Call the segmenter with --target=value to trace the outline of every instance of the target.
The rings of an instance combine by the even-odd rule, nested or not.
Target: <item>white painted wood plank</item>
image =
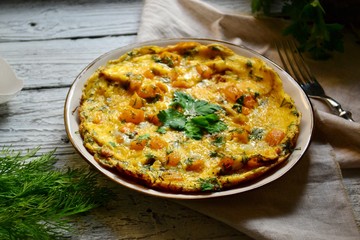
[[[123,35],[136,34],[139,24],[142,6],[143,4],[141,0],[111,0],[103,1],[91,0],[83,1],[61,0],[54,0],[46,1],[42,0],[30,1],[24,1],[2,0],[0,3],[0,41],[17,41],[22,40],[26,41],[33,40],[50,39],[90,37],[116,35]]]
[[[0,146],[11,146],[16,150],[24,150],[33,148],[38,146],[42,146],[42,152],[46,152],[57,147],[59,150],[58,154],[63,154],[74,153],[74,151],[68,143],[65,131],[63,117],[63,108],[68,88],[55,88],[57,89],[34,90],[22,91],[13,99],[7,103],[0,105]]]
[[[135,36],[123,36],[121,37],[108,37],[92,39],[84,39],[72,40],[68,39],[45,41],[15,42],[0,43],[0,55],[6,59],[15,72],[18,77],[23,80],[26,88],[56,87],[69,86],[85,66],[101,55],[109,51],[123,46],[135,42]]]
[[[67,38],[77,38],[116,35],[114,36],[123,35],[136,34],[139,26],[143,4],[143,0],[109,0],[105,1],[89,0],[76,1],[68,0],[38,0],[34,1],[10,0],[2,0],[0,3],[0,41],[22,41]],[[204,0],[208,3],[220,11],[230,13],[249,12],[250,8],[251,0],[234,1],[232,0]]]

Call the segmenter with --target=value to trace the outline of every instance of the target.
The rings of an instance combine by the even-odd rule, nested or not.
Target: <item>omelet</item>
[[[205,45],[195,42],[180,42],[170,46],[145,46],[134,49],[101,67],[88,79],[83,89],[79,110],[80,122],[79,130],[86,148],[103,167],[112,169],[123,177],[129,178],[150,188],[177,193],[196,193],[206,191],[219,191],[236,187],[243,183],[261,178],[265,173],[286,161],[294,149],[298,137],[301,114],[297,109],[293,100],[284,90],[280,76],[261,59],[241,56],[222,44],[211,44]]]

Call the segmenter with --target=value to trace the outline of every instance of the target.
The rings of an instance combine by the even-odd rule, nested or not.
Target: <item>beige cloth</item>
[[[299,163],[284,176],[277,180],[261,188],[232,196],[205,200],[177,201],[177,202],[221,221],[229,225],[255,239],[360,239],[359,229],[356,225],[351,207],[342,183],[339,165],[344,168],[360,167],[360,123],[353,123],[328,113],[329,109],[315,101],[315,131],[311,146]],[[259,20],[248,14],[225,13],[202,1],[196,0],[146,0],[144,7],[138,37],[138,41],[178,37],[195,37],[219,39],[247,46],[272,59],[280,65],[279,57],[270,43],[281,36],[280,32],[285,23],[279,20],[267,19]],[[341,101],[345,109],[351,110],[356,121],[360,120],[360,105],[357,97],[360,93],[359,72],[360,61],[358,57],[360,53],[360,48],[350,41],[347,47],[353,48],[344,54],[335,56],[339,61],[332,60],[325,62],[313,62],[314,71],[334,97]],[[352,69],[345,73],[344,69]]]

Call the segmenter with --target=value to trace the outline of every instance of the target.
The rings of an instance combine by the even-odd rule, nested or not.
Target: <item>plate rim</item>
[[[282,68],[272,60],[264,56],[252,49],[242,45],[237,45],[227,41],[208,38],[164,38],[128,44],[118,48],[113,49],[102,54],[85,66],[75,78],[70,87],[67,93],[64,105],[64,120],[66,133],[72,145],[85,161],[102,174],[119,184],[141,193],[162,198],[179,199],[201,199],[223,197],[250,191],[266,185],[279,179],[293,168],[301,159],[308,149],[310,145],[314,129],[314,111],[313,106],[309,98],[296,81]],[[296,86],[296,90],[301,93],[302,103],[306,103],[306,107],[308,107],[309,121],[308,129],[309,133],[301,150],[301,154],[295,159],[289,160],[295,151],[288,157],[287,162],[281,169],[287,168],[281,172],[278,171],[267,177],[271,181],[261,181],[256,184],[252,184],[244,187],[235,187],[230,189],[215,192],[193,193],[176,193],[157,190],[142,185],[134,181],[113,172],[100,165],[94,158],[90,159],[86,156],[92,155],[87,151],[83,145],[79,146],[75,139],[74,135],[77,132],[72,132],[71,123],[71,117],[77,110],[80,100],[75,109],[71,109],[71,104],[76,90],[79,82],[84,75],[88,71],[95,65],[113,54],[117,54],[120,56],[130,50],[141,46],[156,45],[169,45],[186,41],[195,41],[203,44],[210,43],[217,43],[226,45],[236,49],[241,49],[249,52],[253,57],[257,57],[269,64],[277,71],[279,75],[284,75],[292,84]],[[304,120],[302,116],[300,127]],[[277,172],[277,176],[273,176]],[[285,81],[281,78],[283,83]],[[106,62],[110,60],[109,58]]]

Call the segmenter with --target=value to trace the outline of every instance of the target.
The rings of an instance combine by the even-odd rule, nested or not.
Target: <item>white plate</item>
[[[91,63],[77,76],[68,93],[65,104],[64,111],[64,117],[67,134],[71,142],[75,148],[82,156],[86,161],[115,182],[132,189],[143,193],[162,197],[180,199],[197,199],[218,197],[236,194],[257,188],[269,183],[281,177],[293,167],[300,159],[308,147],[310,143],[314,123],[312,106],[307,96],[293,78],[277,65],[268,59],[257,53],[247,48],[220,41],[208,39],[180,38],[182,39],[167,39],[144,42],[130,45],[108,52],[96,59]],[[190,194],[182,194],[170,193],[151,189],[130,180],[114,173],[102,167],[86,149],[83,145],[83,141],[79,133],[79,122],[77,109],[80,102],[83,87],[86,81],[99,67],[105,65],[110,59],[116,59],[127,52],[135,48],[147,45],[154,45],[163,46],[175,44],[182,41],[196,41],[203,44],[218,43],[222,44],[230,48],[239,55],[250,57],[256,57],[261,59],[278,72],[283,82],[284,89],[294,100],[297,108],[302,114],[302,118],[300,126],[300,132],[295,150],[290,156],[287,163],[275,172],[247,185],[242,185],[233,189],[210,193]]]

